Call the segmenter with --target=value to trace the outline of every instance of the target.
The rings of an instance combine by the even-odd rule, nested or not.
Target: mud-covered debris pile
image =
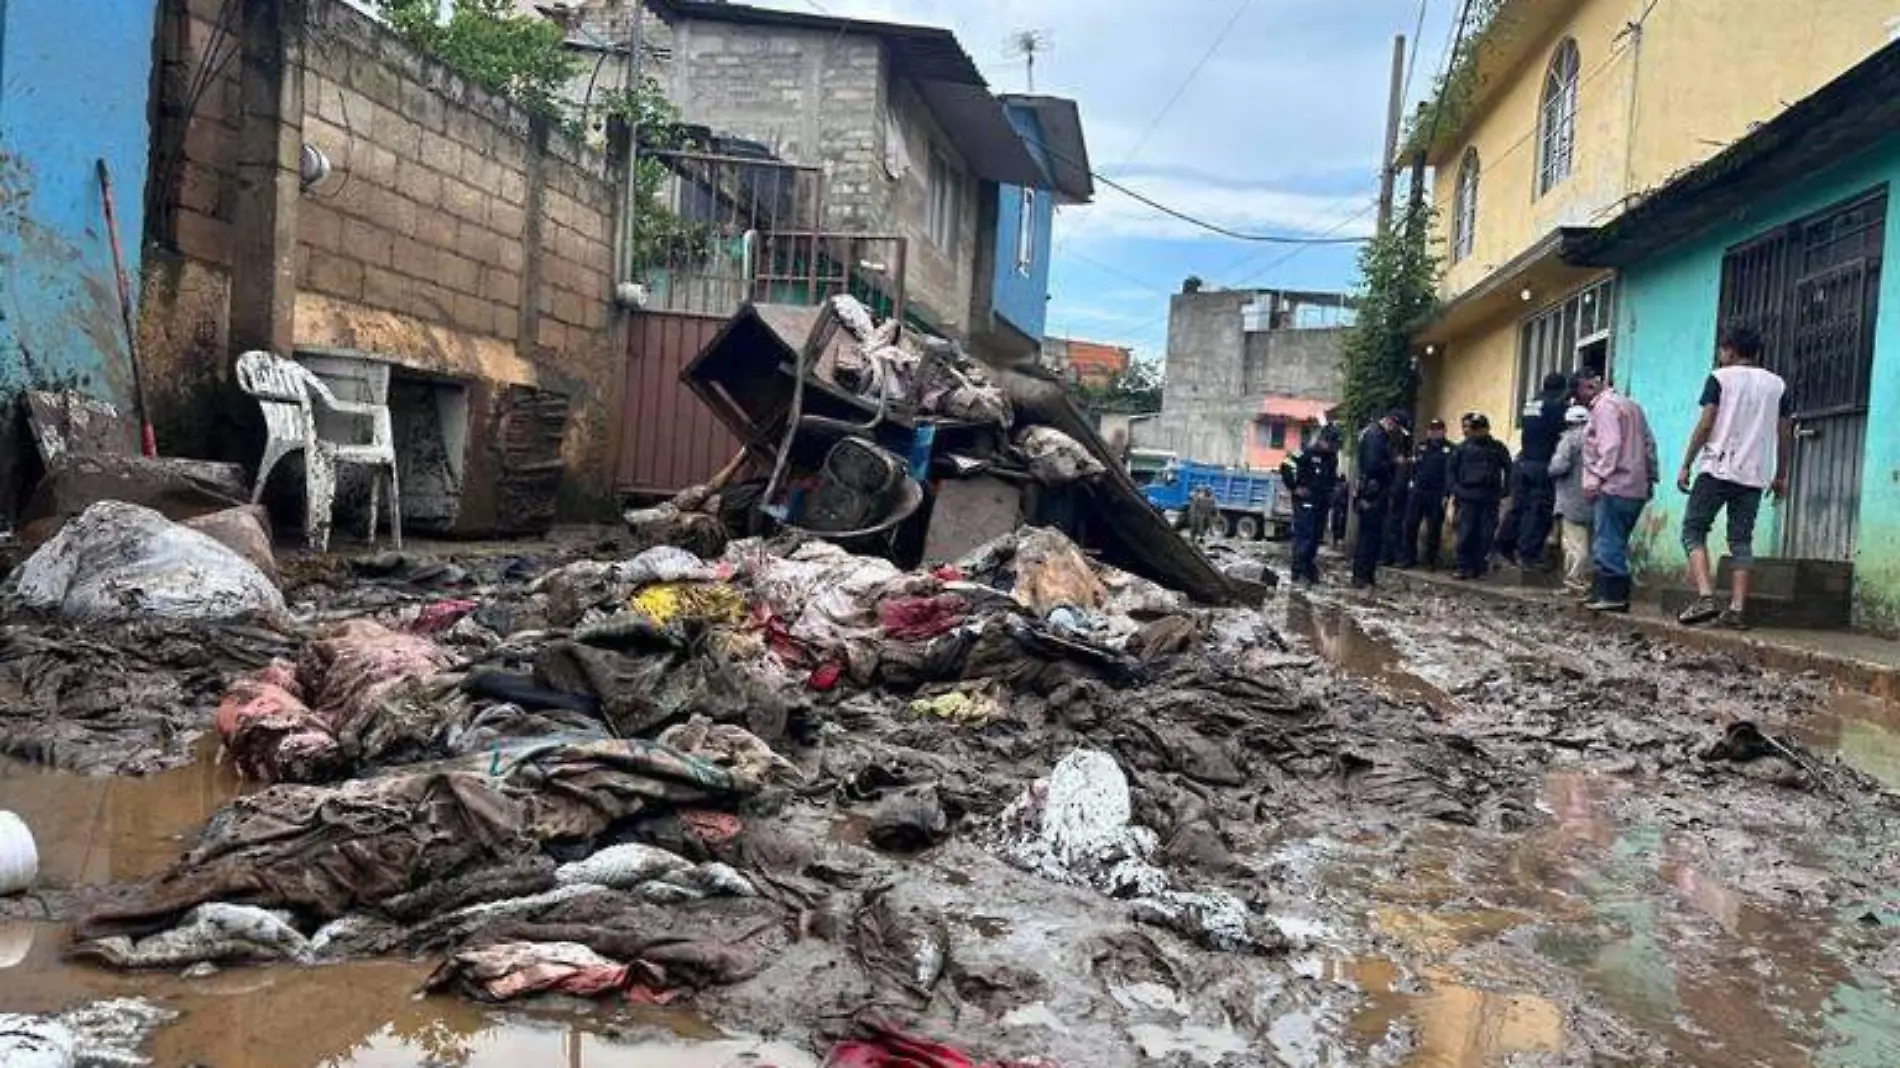
[[[790,952],[861,978],[835,984],[825,1013],[848,1019],[865,991],[882,1011],[928,1019],[952,959],[944,921],[926,905],[893,906],[885,886],[795,829],[798,814],[833,809],[867,821],[872,843],[903,856],[962,840],[1042,876],[1095,893],[1129,920],[1213,952],[1274,952],[1285,942],[1255,904],[1255,877],[1225,854],[1233,831],[1315,798],[1474,821],[1485,793],[1510,787],[1513,775],[1479,767],[1459,791],[1434,790],[1418,770],[1457,759],[1398,711],[1369,698],[1350,708],[1316,703],[1284,668],[1279,637],[1254,612],[1190,609],[1177,594],[1090,560],[1057,531],[1025,528],[935,571],[909,571],[817,541],[735,541],[713,560],[661,545],[626,559],[514,568],[499,581],[406,585],[407,561],[373,585],[400,598],[358,594],[354,618],[301,624],[252,657],[200,706],[243,775],[275,783],[224,806],[172,870],[77,918],[76,952],[107,967],[181,969],[273,961],[307,963],[383,954],[440,955],[432,986],[495,1000],[552,992],[661,1002],[750,979]]]

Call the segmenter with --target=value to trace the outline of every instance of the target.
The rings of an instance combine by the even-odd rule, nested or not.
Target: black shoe
[[[1462,582],[1468,582],[1473,580],[1476,576],[1464,570],[1459,570],[1453,574],[1454,580]]]
[[[1717,620],[1724,614],[1714,597],[1710,597],[1699,597],[1688,605],[1678,616],[1678,623],[1687,626],[1695,626]]]
[[[1722,629],[1736,631],[1744,631],[1749,630],[1750,626],[1741,612],[1730,608],[1722,611],[1715,619],[1715,625]]]

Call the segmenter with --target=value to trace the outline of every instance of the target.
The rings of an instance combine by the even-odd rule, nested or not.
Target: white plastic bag
[[[254,565],[213,538],[170,521],[154,510],[118,501],[100,501],[70,521],[16,570],[11,582],[26,605],[82,621],[154,616],[177,619],[222,619],[254,614],[276,615],[285,611],[282,595],[269,578]]]

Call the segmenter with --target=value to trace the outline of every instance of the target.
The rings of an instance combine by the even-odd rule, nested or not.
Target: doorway
[[[1792,395],[1796,436],[1780,550],[1787,557],[1851,561],[1855,555],[1887,201],[1884,188],[1784,226],[1730,250],[1723,261],[1719,323],[1755,327],[1767,346],[1763,365],[1784,377]]]

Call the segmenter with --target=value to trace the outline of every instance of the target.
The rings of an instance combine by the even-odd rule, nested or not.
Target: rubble
[[[723,1019],[775,1019],[819,1048],[867,1020],[884,1020],[890,1049],[974,1020],[968,1062],[1008,1063],[1043,1047],[996,1021],[1081,968],[1180,969],[1251,990],[1311,929],[1286,925],[1275,905],[1304,890],[1261,857],[1269,834],[1307,819],[1376,841],[1396,826],[1521,831],[1555,754],[1680,754],[1665,773],[1726,799],[1782,788],[1847,802],[1856,786],[1804,761],[1799,776],[1766,776],[1795,744],[1737,727],[1724,747],[1673,719],[1638,737],[1616,698],[1579,692],[1570,706],[1477,722],[1466,714],[1503,675],[1444,680],[1461,700],[1425,711],[1319,666],[1258,610],[1211,607],[1090,556],[1058,529],[1026,526],[941,566],[915,569],[797,533],[730,539],[710,558],[667,544],[603,559],[434,560],[412,553],[321,574],[286,566],[296,616],[277,630],[175,619],[110,624],[87,636],[54,619],[8,624],[0,639],[1,746],[48,724],[72,726],[45,755],[73,765],[94,749],[125,756],[113,733],[141,720],[181,734],[215,728],[240,771],[271,783],[224,804],[178,861],[156,878],[53,901],[74,924],[74,955],[97,967],[174,970],[421,956],[436,964],[429,988],[493,1002],[556,994],[620,1003],[687,1003]],[[972,896],[1015,892],[1086,917],[1102,942],[1012,973],[984,959],[945,900],[940,865],[976,872]],[[1182,1003],[1237,1005],[1169,981]],[[125,706],[99,708],[84,675]]]

